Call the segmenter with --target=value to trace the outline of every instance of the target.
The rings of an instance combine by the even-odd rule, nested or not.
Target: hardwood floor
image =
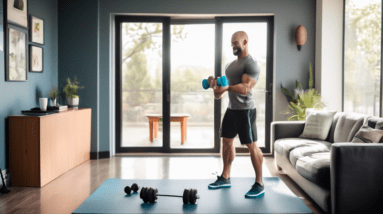
[[[199,156],[195,157],[186,156],[182,157],[174,157],[170,156],[158,157],[147,156],[141,157],[135,156],[131,157],[119,156],[115,156],[108,159],[90,160],[80,165],[57,178],[41,188],[9,187],[11,192],[0,196],[0,213],[26,213],[30,214],[35,213],[71,213],[79,206],[108,178],[133,179],[216,179],[212,172],[221,172],[223,168],[222,157],[203,157]],[[263,177],[276,176],[280,177],[289,188],[315,213],[325,213],[301,188],[284,173],[276,169],[273,157],[264,157],[263,168]],[[232,166],[231,177],[255,177],[249,156],[236,156]]]

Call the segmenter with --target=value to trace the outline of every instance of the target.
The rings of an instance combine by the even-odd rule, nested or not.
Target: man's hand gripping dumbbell
[[[211,88],[215,89],[217,85],[218,86],[222,87],[223,89],[227,89],[229,87],[227,78],[224,76],[217,78],[212,77],[214,76],[209,76],[209,78],[208,79],[204,79],[202,83],[203,87],[203,88],[207,90],[207,89]]]

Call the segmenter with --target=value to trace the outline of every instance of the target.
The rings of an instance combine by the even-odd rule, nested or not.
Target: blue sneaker
[[[230,178],[228,179],[226,179],[222,176],[218,176],[217,174],[217,180],[215,182],[208,185],[209,189],[214,189],[225,188],[229,188],[231,187],[231,183]]]
[[[246,194],[245,197],[248,198],[258,198],[262,197],[265,193],[264,186],[261,186],[257,181],[252,187]]]

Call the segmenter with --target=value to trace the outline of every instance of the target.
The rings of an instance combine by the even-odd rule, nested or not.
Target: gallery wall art
[[[27,10],[28,4],[27,0],[7,0],[7,18],[8,22],[27,28],[28,28],[28,15]]]
[[[39,72],[39,73],[43,72],[43,48],[36,46],[30,45],[29,48],[30,54],[29,52],[30,59],[30,63],[29,61],[30,67],[30,72]]]
[[[44,44],[44,20],[40,18],[38,18],[34,16],[30,16],[30,41],[34,43],[40,44]]]
[[[3,18],[4,14],[3,4],[3,0],[0,0],[0,52],[3,52],[4,50],[4,22]],[[4,59],[1,59],[2,63]]]
[[[16,26],[8,25],[7,32],[7,46],[6,51],[7,49],[6,58],[6,81],[27,81],[27,30]]]

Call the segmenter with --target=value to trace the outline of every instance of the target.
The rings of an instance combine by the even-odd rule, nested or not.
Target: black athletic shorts
[[[256,117],[256,108],[252,109],[244,110],[235,110],[227,108],[222,123],[220,131],[220,137],[230,138],[234,138],[238,133],[241,144],[249,144],[257,141]]]

